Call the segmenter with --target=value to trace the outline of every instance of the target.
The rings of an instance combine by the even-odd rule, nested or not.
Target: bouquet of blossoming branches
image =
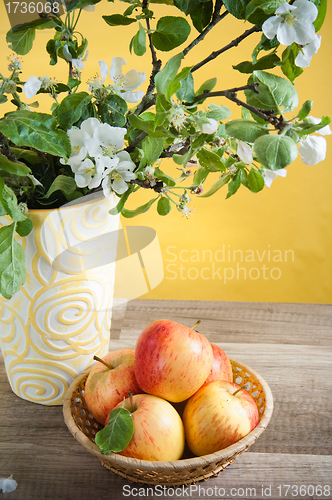
[[[23,55],[31,51],[36,30],[49,29],[55,33],[45,46],[53,66],[61,60],[68,64],[69,76],[64,84],[47,77],[30,76],[25,83],[20,78],[22,65],[19,57],[12,55],[7,78],[0,73],[0,103],[6,102],[9,95],[16,109],[0,119],[0,215],[9,215],[13,222],[0,228],[0,291],[7,299],[19,289],[24,280],[24,253],[14,238],[16,233],[24,237],[33,229],[27,209],[55,208],[99,189],[106,197],[115,192],[120,198],[111,213],[131,217],[146,212],[154,203],[160,216],[168,214],[173,206],[188,218],[191,209],[188,205],[192,196],[209,197],[227,185],[226,199],[235,194],[241,185],[255,193],[270,185],[275,176],[286,176],[285,168],[295,160],[299,152],[305,165],[313,165],[323,160],[326,154],[326,141],[322,135],[330,133],[329,117],[317,118],[310,115],[313,101],[299,102],[294,82],[320,47],[321,36],[317,34],[324,21],[327,0],[298,0],[286,2],[282,0],[120,0],[128,4],[124,13],[102,16],[111,29],[136,23],[137,32],[129,44],[130,51],[140,57],[149,49],[152,59],[147,91],[138,90],[146,78],[146,73],[132,70],[123,75],[124,58],[113,57],[109,71],[107,63],[99,60],[100,74],[88,80],[88,92],[80,89],[88,42],[76,29],[82,9],[92,10],[100,0],[67,0],[65,16],[59,16],[59,3],[49,0],[51,7],[35,21],[15,26],[7,34],[8,45],[16,54]],[[249,76],[246,86],[220,90],[213,75],[199,88],[195,87],[194,74],[211,61],[257,32],[262,32],[260,42],[253,48],[251,59],[236,65],[234,69]],[[252,26],[224,47],[217,48],[194,66],[185,66],[185,57],[212,30],[219,30],[228,15]],[[126,201],[139,189],[151,190],[151,200],[134,210],[125,208]],[[39,104],[30,100],[41,93],[49,93],[53,100],[50,115],[31,110]],[[221,96],[241,107],[241,118],[229,120],[231,112],[227,106],[213,104],[213,98]],[[171,15],[155,19],[153,3],[173,5],[180,11],[178,16]],[[161,163],[164,158],[172,158],[179,170],[178,178],[172,178]],[[181,46],[179,52],[165,63],[161,61],[160,54]],[[275,67],[281,68],[285,78],[272,74]],[[191,43],[185,44],[191,31],[197,32]],[[204,190],[204,182],[213,178],[212,187]]]

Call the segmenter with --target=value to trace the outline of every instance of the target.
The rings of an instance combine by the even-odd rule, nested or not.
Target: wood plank
[[[118,310],[113,322],[111,348],[133,347],[140,332],[149,322],[163,317],[191,325],[200,317],[211,341],[219,344],[229,356],[247,364],[260,373],[270,386],[274,397],[275,408],[270,424],[254,445],[216,478],[200,483],[201,490],[191,489],[191,499],[220,498],[224,488],[224,498],[326,498],[332,498],[331,415],[332,411],[331,388],[331,370],[332,364],[331,343],[332,307],[328,305],[227,303],[184,301],[156,301],[134,300]],[[6,377],[3,360],[0,355],[0,477],[6,477],[13,473],[20,486],[16,491],[1,497],[15,500],[68,500],[79,499],[113,500],[138,497],[138,492],[128,495],[130,484],[108,471],[71,436],[63,420],[62,407],[47,407],[24,401],[13,394]],[[141,495],[164,499],[173,497],[167,491],[152,495],[148,487],[142,487]],[[308,486],[328,485],[330,489],[320,494]],[[302,495],[296,490],[302,484]],[[188,497],[185,491],[180,498]]]
[[[138,333],[149,323],[158,319],[168,319],[191,326],[200,318],[202,322],[198,329],[213,342],[257,343],[257,342],[332,346],[332,306],[323,304],[297,304],[234,302],[188,301],[152,300],[141,300],[137,299],[128,302],[126,314],[122,327],[120,338],[136,338]]]

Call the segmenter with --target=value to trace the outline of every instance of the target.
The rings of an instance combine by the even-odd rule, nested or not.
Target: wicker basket
[[[139,460],[125,457],[112,453],[103,456],[94,441],[94,436],[103,426],[94,419],[87,409],[84,398],[84,391],[85,383],[89,370],[77,377],[71,385],[64,400],[63,410],[65,422],[73,436],[78,440],[83,447],[98,458],[103,466],[128,481],[152,485],[163,485],[174,486],[187,485],[216,476],[229,465],[233,463],[236,457],[249,448],[266,428],[271,417],[273,408],[273,400],[271,391],[268,385],[258,373],[242,363],[231,359],[234,376],[233,380],[241,386],[245,385],[247,390],[254,398],[258,407],[260,415],[260,421],[256,428],[245,437],[235,444],[215,453],[198,457],[185,457],[180,460],[169,462],[160,461],[155,462]]]

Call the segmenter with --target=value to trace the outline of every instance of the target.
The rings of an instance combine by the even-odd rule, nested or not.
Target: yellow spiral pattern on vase
[[[61,405],[70,383],[91,364],[94,355],[103,356],[107,353],[110,334],[119,216],[109,216],[109,211],[116,203],[116,198],[110,201],[102,197],[54,210],[30,210],[29,215],[35,229],[26,237],[17,239],[25,249],[27,276],[26,282],[10,300],[0,298],[0,344],[10,385],[15,394],[24,399],[46,405]],[[8,220],[0,217],[0,223],[9,224]]]

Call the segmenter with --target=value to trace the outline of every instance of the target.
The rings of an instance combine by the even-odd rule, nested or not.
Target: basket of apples
[[[174,486],[187,485],[216,476],[254,443],[267,426],[272,414],[273,400],[269,386],[259,374],[244,364],[229,358],[221,348],[209,342],[205,336],[190,328],[168,320],[158,320],[148,325],[141,333],[134,349],[126,349],[110,352],[73,381],[65,397],[63,409],[65,422],[73,436],[109,470],[129,481],[148,484]]]

